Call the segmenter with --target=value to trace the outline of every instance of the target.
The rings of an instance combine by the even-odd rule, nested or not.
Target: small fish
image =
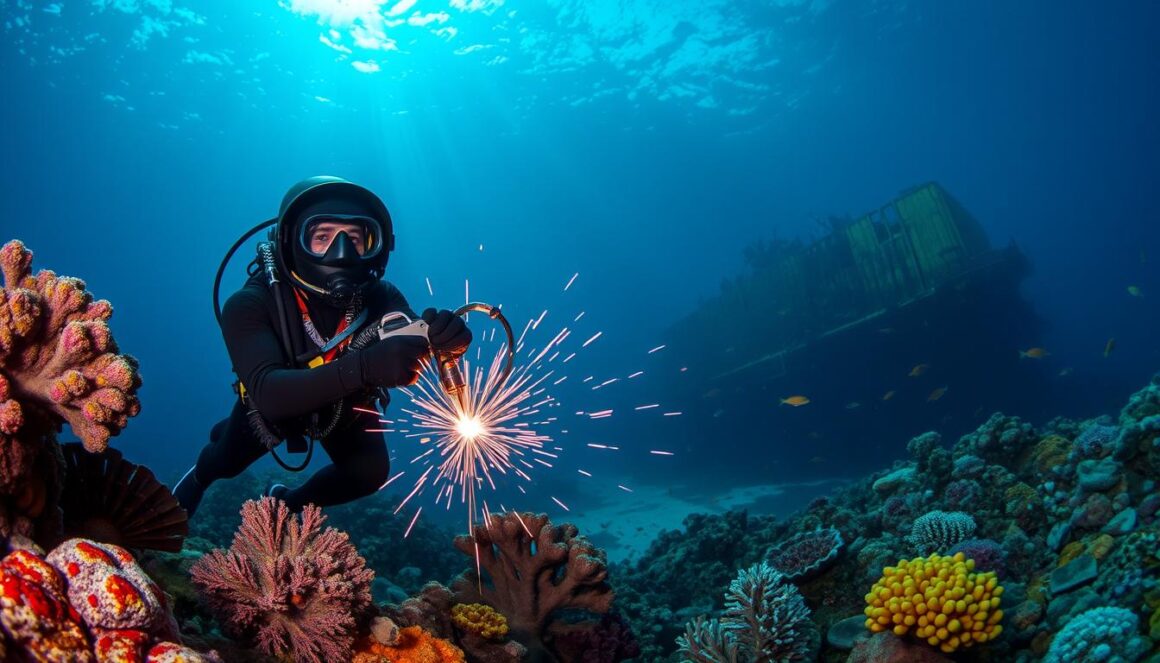
[[[851,410],[859,408],[861,406],[860,402],[854,401],[846,404],[845,407],[846,409]]]
[[[909,377],[918,377],[922,375],[930,368],[930,364],[920,363],[912,368],[908,374]]]
[[[1114,338],[1109,338],[1105,345],[1103,353],[1104,358],[1107,358],[1114,349],[1116,344]]]
[[[1065,377],[1069,375],[1073,372],[1073,367],[1065,367],[1059,371],[1058,375],[1061,377]]]
[[[1047,350],[1041,347],[1033,347],[1025,351],[1019,351],[1019,358],[1025,358],[1042,359],[1050,354]]]
[[[927,402],[931,402],[938,401],[946,392],[948,388],[947,386],[943,386],[935,389],[929,394],[927,398]]]
[[[803,395],[794,395],[789,397],[780,399],[780,405],[789,405],[795,407],[799,407],[807,404],[811,402],[809,398]]]
[[[1128,293],[1134,297],[1142,297],[1143,295],[1141,288],[1135,285],[1128,285],[1127,288]]]
[[[882,401],[888,401],[892,399],[896,393],[895,390],[888,390],[882,397]]]

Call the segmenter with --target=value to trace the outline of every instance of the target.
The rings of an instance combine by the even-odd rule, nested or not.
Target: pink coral
[[[32,253],[15,239],[0,247],[0,269],[5,283],[0,293],[0,446],[5,450],[0,456],[0,536],[18,533],[43,540],[58,531],[56,501],[59,490],[59,462],[55,457],[55,434],[66,421],[89,451],[105,450],[110,437],[119,433],[140,408],[136,394],[141,382],[134,358],[120,354],[107,324],[113,309],[106,300],[94,301],[83,281],[44,270],[31,275]]]
[[[242,523],[229,550],[215,549],[196,562],[191,570],[193,579],[230,635],[252,641],[263,651],[276,657],[293,653],[296,660],[304,663],[349,660],[359,625],[369,617],[372,606],[370,587],[373,575],[345,533],[330,527],[321,530],[325,517],[317,506],[306,505],[299,519],[292,516],[284,502],[268,497],[242,505]]]
[[[572,524],[553,526],[545,514],[507,512],[501,515],[492,513],[486,523],[474,526],[472,535],[456,537],[455,544],[458,549],[478,560],[478,564],[486,573],[486,581],[474,572],[468,572],[454,583],[457,601],[466,603],[481,602],[493,606],[508,618],[512,637],[533,649],[546,648],[554,623],[563,610],[603,614],[610,610],[614,595],[607,581],[608,573],[604,553],[578,534],[578,529]]]

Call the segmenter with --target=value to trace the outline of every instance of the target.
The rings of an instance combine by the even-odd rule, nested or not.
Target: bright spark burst
[[[487,522],[488,506],[480,497],[480,491],[495,490],[500,476],[516,480],[520,494],[528,493],[522,484],[532,483],[532,473],[539,467],[553,468],[562,449],[545,431],[559,426],[559,419],[544,410],[562,406],[548,390],[565,382],[567,375],[555,375],[578,354],[564,349],[574,331],[564,326],[541,348],[525,349],[525,339],[550,318],[547,307],[527,321],[515,344],[516,365],[506,381],[500,382],[508,346],[503,336],[490,362],[483,361],[484,343],[495,342],[495,329],[479,335],[472,361],[466,355],[460,360],[467,382],[464,403],[444,392],[434,365],[427,364],[417,384],[400,390],[411,400],[391,421],[375,410],[359,410],[377,417],[373,425],[390,424],[391,428],[367,428],[374,431],[395,432],[418,443],[407,468],[390,477],[380,490],[406,474],[417,474],[405,499],[394,509],[397,514],[413,499],[434,491],[434,501],[450,509],[454,501],[466,505],[468,532],[478,514]],[[612,417],[613,408],[591,411],[579,410],[574,413],[579,419],[598,420]],[[636,378],[645,372],[638,370],[628,375],[608,377],[591,389],[614,386],[622,378]],[[607,452],[620,452],[620,445],[590,442],[582,446]],[[576,350],[587,348],[602,337],[603,331],[589,332]],[[423,509],[419,506],[406,527],[408,535]],[[463,294],[469,302],[470,282],[464,278]],[[636,411],[660,408],[654,403],[635,407]],[[555,496],[549,497],[566,512],[569,508]],[[563,289],[567,292],[579,275],[574,274]],[[570,320],[574,326],[585,316],[583,311]],[[653,450],[649,455],[672,455],[671,451]],[[633,492],[627,485],[615,484],[622,492]],[[582,476],[593,477],[592,471],[577,469]],[[650,355],[664,348],[663,344],[647,351]],[[425,280],[429,294],[434,292],[429,278]],[[569,352],[562,361],[555,361],[563,352]],[[662,416],[675,416],[680,412],[664,412]],[[582,383],[594,380],[590,375]]]

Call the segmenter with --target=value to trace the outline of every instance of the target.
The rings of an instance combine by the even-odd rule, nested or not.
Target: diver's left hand
[[[428,339],[433,350],[458,356],[466,352],[472,339],[472,334],[463,319],[447,309],[437,311],[433,308],[427,308],[420,317],[428,323]]]

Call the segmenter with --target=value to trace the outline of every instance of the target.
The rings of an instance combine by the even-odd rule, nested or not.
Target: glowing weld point
[[[626,492],[632,493],[633,491],[625,486],[623,485],[619,485],[618,483],[618,488],[625,491]]]
[[[656,347],[650,350],[649,350],[647,354],[651,354],[656,352],[666,347],[663,343],[662,345]]]
[[[581,469],[576,470],[581,474],[588,477],[592,477],[591,473]]]
[[[669,451],[655,450],[650,450],[650,454],[668,456],[672,456],[675,454]]]
[[[647,405],[638,406],[634,409],[638,411],[642,410],[655,408],[659,407],[659,404],[649,404]]]
[[[475,438],[484,432],[484,428],[478,418],[474,417],[463,417],[458,422],[456,428],[457,432],[464,438],[470,440]]]
[[[680,411],[676,411],[672,412],[666,412],[662,415],[664,416],[678,416],[682,414]]]
[[[422,505],[417,510],[406,529],[404,534],[404,538],[407,538],[412,529],[420,515],[422,510]]]
[[[581,347],[586,347],[602,335],[602,332],[597,332],[597,333],[584,342]]]
[[[573,275],[564,288],[564,291],[567,291],[578,276],[578,272]]]
[[[568,507],[562,502],[554,496],[550,498],[554,501],[561,507],[566,511],[570,511]]]

